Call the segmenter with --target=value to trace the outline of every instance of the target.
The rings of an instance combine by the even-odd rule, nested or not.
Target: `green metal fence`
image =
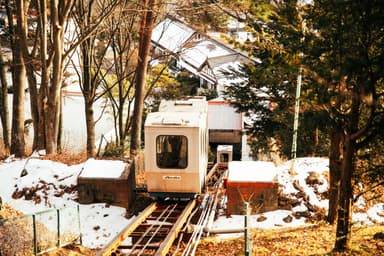
[[[0,256],[11,255],[19,256],[30,255],[39,255],[54,249],[60,247],[73,243],[82,243],[80,225],[79,206],[71,208],[53,209],[33,214],[4,219],[0,219]]]

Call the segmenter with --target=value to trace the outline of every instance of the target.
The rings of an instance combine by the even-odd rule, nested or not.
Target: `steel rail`
[[[206,202],[202,204],[203,210],[191,236],[188,242],[181,255],[195,255],[198,246],[202,235],[204,231],[209,224],[211,217],[214,218],[213,214],[216,212],[218,195],[218,190],[222,183],[223,177],[225,176],[225,172],[223,172],[215,183],[211,188],[214,188],[214,192],[207,190],[204,198]],[[216,169],[217,165],[214,165],[215,171],[219,170]],[[211,174],[210,177],[214,177]],[[210,173],[215,173],[211,171]]]
[[[101,249],[102,250],[95,255],[100,256],[105,256],[116,255],[116,251],[122,255],[148,255],[163,256],[167,255],[171,247],[190,218],[192,213],[196,206],[197,200],[189,200],[188,204],[181,204],[173,203],[166,205],[162,205],[158,203],[153,203],[149,206],[130,224],[126,227],[109,243]],[[216,206],[217,192],[218,187],[222,180],[223,173],[220,173],[218,179],[214,181],[214,175],[222,168],[216,164],[208,173],[206,181],[206,187],[214,188],[214,191],[207,190],[205,196],[207,196],[203,209],[195,229],[190,238],[187,246],[183,252],[184,256],[186,252],[194,255],[202,235],[204,228],[207,224],[209,217]],[[121,245],[128,237],[132,237],[134,245]],[[117,251],[126,249],[130,252]],[[148,221],[155,221],[152,224]],[[215,184],[209,183],[213,181]]]
[[[219,168],[219,164],[217,163],[215,163],[213,167],[210,170],[206,176],[205,180],[206,182],[205,181],[205,186],[208,186],[208,184],[212,176],[216,173]]]
[[[198,220],[198,221],[194,227],[194,229],[188,242],[181,255],[184,256],[188,255],[192,255],[193,248],[199,243],[200,237],[206,222],[207,216],[208,216],[210,212],[211,204],[212,198],[211,200],[211,195],[207,194],[206,193],[205,200],[205,205],[202,205],[203,209]]]
[[[134,221],[123,229],[119,234],[114,237],[111,242],[104,246],[96,255],[99,256],[109,256],[118,249],[119,245],[144,221],[157,207],[157,203],[153,203],[147,207]]]
[[[161,213],[157,218],[156,221],[160,221],[170,208],[172,208],[165,217],[161,223],[152,234],[151,236],[146,243],[141,249],[138,255],[141,255],[144,251],[144,250],[148,248],[150,243],[158,232],[159,232],[160,228],[163,227],[164,224],[168,218],[174,211],[177,206],[177,204],[176,204],[171,207],[171,205],[168,205]],[[150,225],[140,238],[135,244],[132,248],[132,251],[134,251],[139,244],[140,246],[140,244],[145,237],[152,229],[155,225],[155,224]]]
[[[186,222],[189,216],[193,210],[196,204],[196,199],[190,201],[181,214],[169,233],[165,239],[161,244],[158,251],[155,254],[155,256],[163,256],[167,255],[168,252],[173,243],[174,242],[183,226]]]
[[[144,210],[131,224],[126,227],[109,243],[100,250],[96,255],[99,256],[115,255],[118,249],[129,249],[129,253],[121,255],[146,255],[146,250],[152,251],[151,255],[163,256],[167,254],[170,248],[179,234],[191,213],[195,207],[196,203],[196,199],[188,202],[188,204],[173,204],[162,206],[157,203],[153,203]],[[139,234],[138,240],[131,246],[121,245],[126,239],[135,233]],[[162,236],[161,231],[165,227],[167,230],[167,235]],[[157,242],[158,244],[151,243],[154,239],[159,239],[159,233],[161,241]],[[153,219],[154,223],[150,224],[144,223],[150,219]],[[145,227],[144,232],[136,231],[141,227]],[[144,239],[147,239],[142,243]]]

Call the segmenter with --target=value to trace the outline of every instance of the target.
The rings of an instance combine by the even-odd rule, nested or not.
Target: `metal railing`
[[[63,246],[74,243],[82,243],[81,236],[80,223],[79,206],[71,208],[53,209],[29,215],[26,215],[3,219],[0,219],[0,255],[39,255]]]

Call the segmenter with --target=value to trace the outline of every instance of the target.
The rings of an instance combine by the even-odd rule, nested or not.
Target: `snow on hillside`
[[[328,205],[328,200],[319,198],[319,194],[326,192],[328,188],[328,181],[327,177],[329,170],[328,163],[328,159],[320,158],[300,158],[294,162],[293,170],[294,176],[289,173],[292,166],[291,161],[285,163],[279,166],[278,179],[282,187],[282,193],[287,194],[297,193],[298,191],[297,186],[301,187],[309,198],[309,204],[322,208],[327,209]],[[308,177],[312,177],[312,186],[310,186],[306,180]]]
[[[10,158],[0,163],[0,195],[4,203],[26,214],[30,214],[52,208],[72,207],[79,205],[76,201],[77,193],[75,188],[78,176],[86,163],[70,166],[48,160],[41,160],[37,155],[27,159],[18,159]],[[303,158],[296,159],[294,167],[295,175],[290,175],[291,162],[287,162],[278,167],[278,179],[282,193],[296,202],[295,207],[286,210],[281,209],[252,216],[251,226],[265,229],[292,226],[306,225],[307,216],[295,215],[295,213],[302,213],[308,211],[308,206],[323,208],[326,212],[328,201],[321,196],[327,190],[328,184],[327,178],[328,168],[328,159],[322,158]],[[131,221],[125,217],[126,212],[124,208],[100,204],[92,204],[88,205],[80,205],[80,215],[81,231],[83,235],[83,244],[90,248],[98,248],[103,246],[115,236],[125,226]],[[354,220],[370,224],[374,222],[384,224],[384,204],[380,203],[369,208],[367,212],[354,214]],[[212,231],[219,229],[242,229],[245,216],[233,215],[229,217],[222,215],[213,223]],[[306,194],[300,198],[294,198],[299,193]],[[92,168],[98,168],[93,163]],[[287,216],[291,216],[288,221]]]

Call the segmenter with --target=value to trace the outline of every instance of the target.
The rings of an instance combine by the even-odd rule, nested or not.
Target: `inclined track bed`
[[[176,238],[191,212],[195,206],[196,202],[195,200],[190,200],[192,201],[184,202],[154,203],[149,206],[128,226],[96,255],[166,255],[166,254]]]
[[[100,256],[121,255],[167,255],[170,248],[189,219],[197,203],[197,199],[187,201],[166,201],[153,203],[146,208],[133,222],[126,227],[108,244],[96,255]],[[203,231],[202,227],[206,225],[211,213],[216,207],[216,203],[218,188],[226,168],[215,164],[210,170],[207,174],[206,185],[206,193],[204,198],[208,198],[206,204],[201,210],[201,214],[199,222],[200,229],[195,229],[192,235],[194,241],[189,246],[195,250],[199,240]],[[185,250],[189,251],[190,247]]]

